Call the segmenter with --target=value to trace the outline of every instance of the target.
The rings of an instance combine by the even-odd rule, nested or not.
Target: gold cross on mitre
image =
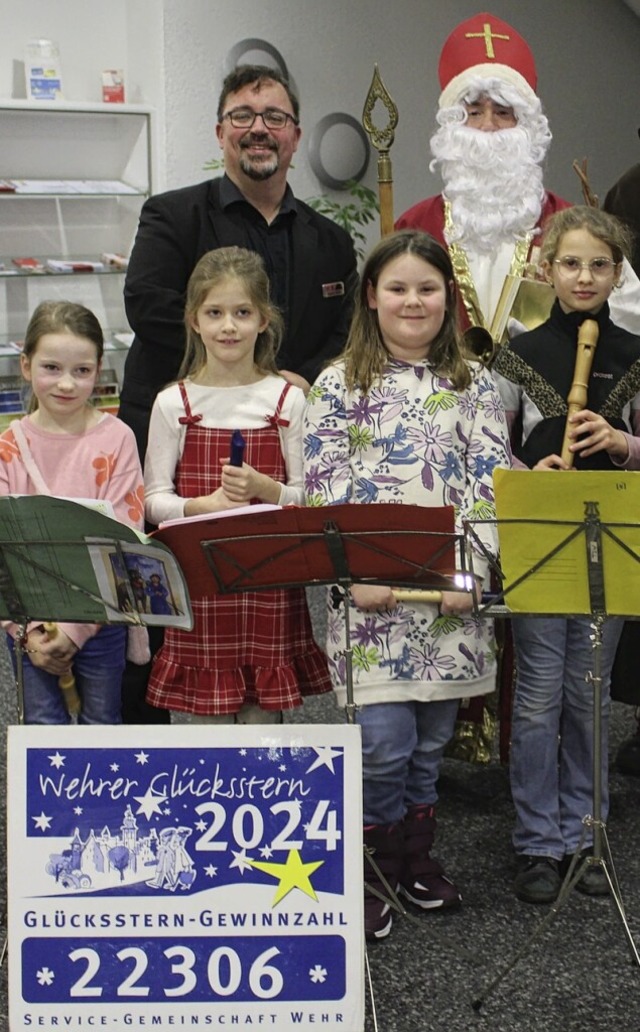
[[[496,57],[493,45],[493,39],[509,40],[510,36],[496,33],[492,33],[490,23],[483,23],[483,32],[473,33],[466,33],[464,38],[483,38],[486,50],[486,58],[493,59]]]

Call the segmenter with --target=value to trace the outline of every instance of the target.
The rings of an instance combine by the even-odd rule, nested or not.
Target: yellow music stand
[[[479,615],[590,615],[593,620],[592,652],[593,666],[586,679],[593,687],[593,813],[583,817],[583,832],[555,903],[522,948],[471,1005],[478,1011],[489,993],[503,980],[557,915],[589,865],[602,867],[635,964],[640,968],[640,957],[627,921],[602,813],[602,678],[601,671],[602,629],[609,617],[640,617],[640,480],[637,473],[604,471],[580,472],[497,470],[494,475],[498,535],[500,544],[500,590],[491,602],[478,608]],[[580,857],[589,828],[593,830],[593,855]],[[479,541],[471,524],[464,528],[477,549]]]

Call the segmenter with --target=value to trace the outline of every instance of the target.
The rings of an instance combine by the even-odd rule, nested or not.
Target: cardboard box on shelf
[[[125,99],[124,80],[124,73],[122,69],[110,69],[102,71],[102,98],[104,103],[124,103]]]

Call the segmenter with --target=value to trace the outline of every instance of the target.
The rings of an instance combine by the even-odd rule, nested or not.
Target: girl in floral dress
[[[431,236],[415,231],[403,231],[384,238],[367,259],[346,350],[318,379],[308,395],[304,433],[307,505],[380,502],[455,507],[459,531],[463,519],[493,517],[492,471],[511,464],[504,412],[491,375],[480,365],[463,358],[457,330],[455,289],[449,255]],[[424,909],[458,905],[461,895],[430,853],[435,833],[436,785],[444,749],[452,734],[460,699],[492,691],[496,673],[492,622],[474,618],[471,593],[444,592],[441,604],[397,602],[390,586],[352,585],[350,595],[354,691],[363,745],[365,842],[390,886]],[[344,701],[343,617],[329,608],[328,645],[331,672],[339,701]],[[392,915],[388,902],[365,892],[365,925],[368,938],[382,938],[390,932]],[[481,534],[486,546],[495,553],[494,533],[486,525]],[[368,884],[385,891],[375,872],[366,872]],[[473,565],[480,578],[486,571],[486,562],[479,556]]]

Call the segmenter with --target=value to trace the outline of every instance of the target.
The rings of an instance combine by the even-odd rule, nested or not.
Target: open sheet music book
[[[158,529],[162,530],[169,527],[178,526],[221,518],[249,514],[253,514],[280,509],[280,506],[265,503],[261,504],[242,506],[217,512],[213,512],[203,513],[191,516],[185,516],[165,521],[160,523]]]
[[[46,496],[8,496],[0,498],[0,617],[22,623],[28,620],[50,620],[74,622],[142,624],[191,628],[192,616],[186,582],[176,559],[166,546],[103,514],[74,501]]]

